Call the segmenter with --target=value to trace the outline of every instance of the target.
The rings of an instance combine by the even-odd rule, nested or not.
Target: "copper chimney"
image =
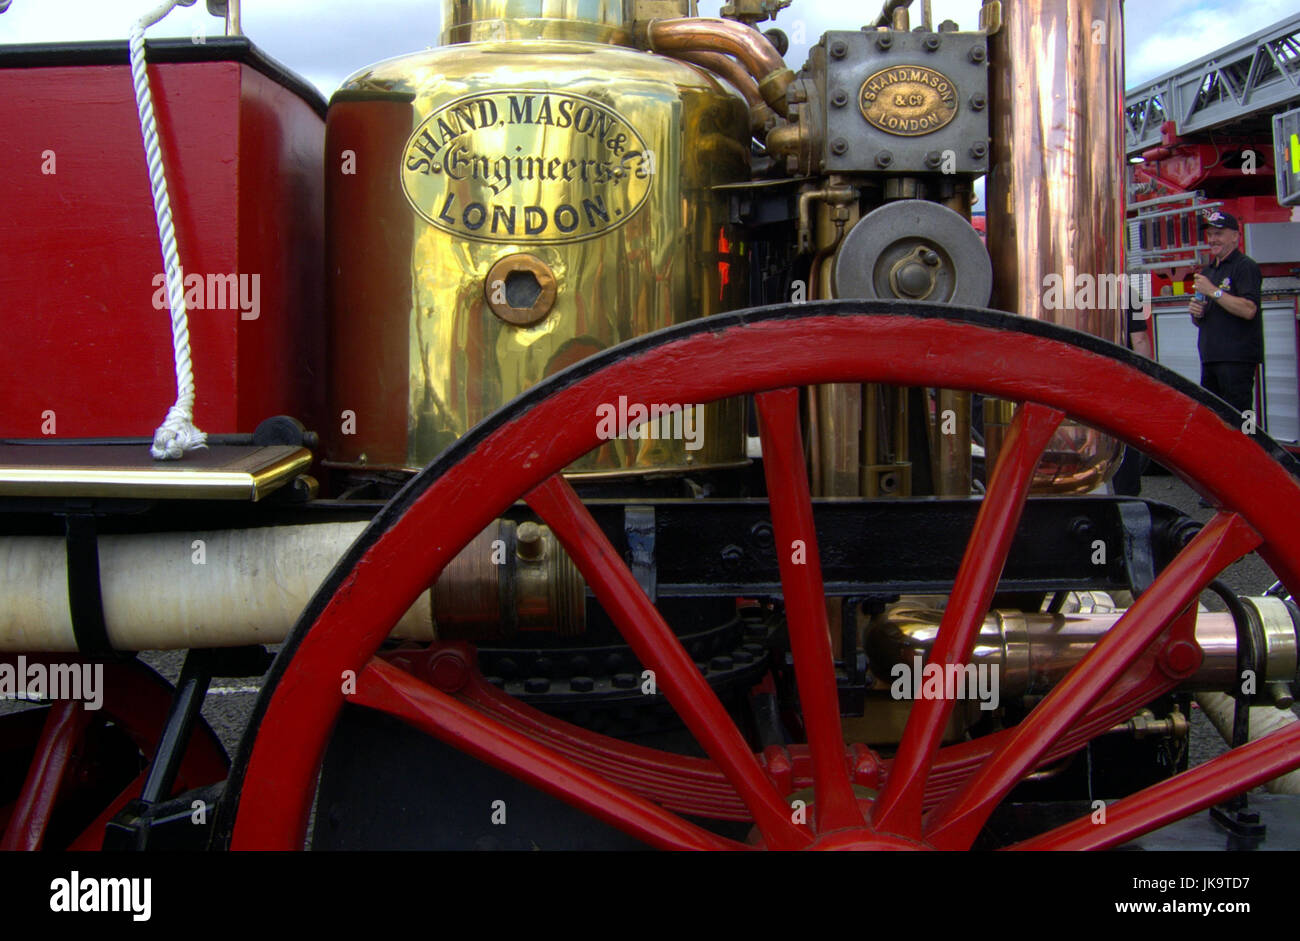
[[[1084,331],[1120,343],[1127,289],[1124,247],[1123,53],[1122,0],[1002,0],[1002,27],[990,40],[992,164],[986,183],[988,247],[994,268],[993,307]],[[1093,489],[1111,474],[1121,450],[1118,442],[1088,428],[1067,424],[1057,433],[1035,475],[1035,492],[1081,492]],[[985,414],[990,463],[1010,414],[1006,403],[993,402]]]

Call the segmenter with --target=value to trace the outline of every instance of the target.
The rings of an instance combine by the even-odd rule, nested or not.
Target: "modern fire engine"
[[[1127,92],[1125,149],[1131,161],[1128,213],[1129,272],[1150,281],[1142,305],[1152,324],[1157,360],[1193,381],[1199,381],[1196,328],[1186,313],[1193,273],[1209,260],[1199,226],[1202,213],[1216,207],[1239,220],[1242,252],[1260,264],[1264,278],[1261,305],[1266,355],[1256,382],[1256,413],[1271,436],[1292,450],[1300,449],[1300,402],[1297,354],[1300,344],[1300,144],[1295,108],[1300,105],[1300,17],[1298,13]]]

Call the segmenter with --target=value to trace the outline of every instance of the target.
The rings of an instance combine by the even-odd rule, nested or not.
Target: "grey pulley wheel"
[[[965,217],[937,203],[914,199],[891,202],[870,212],[848,233],[836,255],[833,271],[837,298],[897,298],[976,306],[987,305],[991,292],[992,274],[990,258],[977,232]]]

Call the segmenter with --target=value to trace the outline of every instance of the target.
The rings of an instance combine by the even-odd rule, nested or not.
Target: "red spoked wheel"
[[[175,690],[156,671],[138,660],[102,664],[103,678],[99,708],[91,709],[78,700],[58,700],[45,709],[32,709],[0,715],[0,766],[17,772],[0,795],[0,850],[102,849],[106,826],[132,799],[140,798]],[[199,718],[177,769],[174,793],[219,782],[227,775],[229,763],[222,745],[206,722]],[[15,668],[38,664],[44,669],[86,663],[73,655],[28,654],[21,657],[0,654],[0,662]]]
[[[592,766],[373,656],[400,616],[470,540],[521,496],[557,534],[599,601],[708,755],[756,826],[757,844],[774,849],[969,848],[996,805],[1024,775],[1074,749],[1194,671],[1202,656],[1191,632],[1198,593],[1227,565],[1256,550],[1294,594],[1300,582],[1300,485],[1295,462],[1267,438],[1250,438],[1224,404],[1156,365],[1082,333],[989,311],[857,301],[766,308],[719,316],[659,332],[597,355],[539,385],[475,429],[409,484],[372,523],[318,592],[273,667],[227,788],[221,831],[235,849],[302,847],[316,778],[332,726],[345,700],[384,711],[657,847],[742,849],[588,768]],[[1090,653],[1018,726],[941,750],[952,700],[915,701],[897,755],[880,768],[878,796],[868,802],[853,789],[862,752],[843,742],[797,409],[797,387],[837,381],[964,389],[1022,402],[976,519],[929,662],[953,665],[967,661],[1000,576],[1037,462],[1057,426],[1067,416],[1136,445],[1222,507]],[[709,685],[559,471],[597,445],[596,408],[625,394],[631,403],[700,403],[756,392],[777,549],[804,541],[804,565],[781,552],[781,577],[814,798],[806,821],[790,810],[790,778],[751,751]],[[1300,766],[1300,723],[1111,804],[1103,826],[1085,818],[1024,842],[1022,848],[1098,848],[1114,846]],[[355,677],[355,694],[343,694],[349,670]]]

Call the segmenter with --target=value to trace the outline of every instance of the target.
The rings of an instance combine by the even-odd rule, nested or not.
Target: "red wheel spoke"
[[[1259,785],[1300,766],[1300,723],[1293,723],[1250,744],[1231,750],[1201,765],[1140,791],[1105,808],[1104,823],[1096,823],[1090,815],[1008,848],[1030,850],[1074,850],[1103,849],[1115,846]]]
[[[0,843],[0,851],[40,849],[60,790],[72,759],[73,753],[90,719],[90,714],[79,701],[59,700],[52,704],[44,724],[33,761]]]
[[[700,744],[725,773],[750,810],[769,847],[781,849],[799,848],[811,841],[807,832],[793,822],[790,809],[769,779],[707,681],[570,486],[556,474],[524,498],[550,526],[625,639],[642,663],[656,671],[656,683]]]
[[[945,849],[970,845],[994,807],[1017,782],[1139,656],[1176,616],[1189,607],[1216,574],[1261,543],[1259,536],[1237,515],[1220,512],[1201,530],[1126,613],[1026,719],[1016,726],[1002,747],[991,755],[958,793],[935,809],[927,829],[927,839]]]
[[[358,678],[357,689],[350,701],[393,716],[497,768],[603,820],[633,836],[663,849],[744,849],[743,845],[724,839],[682,819],[639,796],[607,782],[560,755],[516,731],[503,726],[452,697],[425,684],[399,668],[374,658]]]
[[[816,831],[820,832],[861,825],[865,822],[848,776],[818,545],[798,419],[799,397],[798,389],[783,389],[757,395],[764,466],[799,697],[813,763]]]
[[[1059,411],[1029,402],[1019,407],[979,511],[944,614],[938,635],[926,663],[944,666],[966,663],[991,602],[1023,509],[1025,498],[1040,457],[1065,415]],[[923,794],[930,769],[955,703],[943,697],[914,701],[900,746],[886,786],[873,808],[873,823],[877,828],[913,838],[921,836]]]

